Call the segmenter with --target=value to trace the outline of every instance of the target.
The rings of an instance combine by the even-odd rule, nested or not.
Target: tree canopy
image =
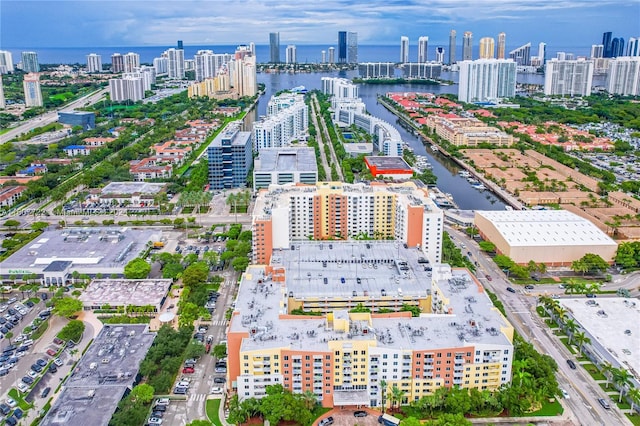
[[[142,279],[147,278],[151,270],[151,266],[144,259],[140,258],[135,258],[130,261],[124,268],[124,274],[127,279]]]
[[[55,298],[54,303],[53,313],[60,316],[65,317],[72,317],[78,312],[82,310],[83,305],[81,301],[75,298],[71,297],[64,297],[60,298]]]

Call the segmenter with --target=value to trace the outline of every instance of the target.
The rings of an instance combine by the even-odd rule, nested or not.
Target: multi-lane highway
[[[498,296],[503,303],[509,319],[519,334],[534,345],[539,352],[550,355],[559,364],[557,377],[560,387],[566,390],[571,398],[562,400],[563,405],[571,411],[570,417],[574,424],[587,426],[596,425],[631,425],[631,423],[615,405],[611,403],[611,410],[606,410],[598,404],[597,398],[608,398],[596,382],[583,368],[571,369],[565,360],[575,358],[558,339],[553,335],[535,311],[538,295],[517,287],[515,295],[505,289],[512,285],[495,265],[490,258],[483,253],[474,241],[470,239],[462,232],[450,228],[446,229],[459,247],[464,244],[463,252],[470,251],[474,260],[478,262],[476,274],[484,285]],[[553,285],[544,285],[546,293],[559,293],[563,291]],[[634,278],[630,276],[617,284],[621,286],[632,287]],[[492,276],[490,281],[485,275]]]
[[[0,143],[7,142],[20,135],[38,127],[42,127],[58,120],[58,112],[64,112],[71,111],[77,108],[97,103],[104,98],[108,90],[109,89],[100,89],[71,102],[58,110],[50,111],[34,118],[24,121],[0,136]]]

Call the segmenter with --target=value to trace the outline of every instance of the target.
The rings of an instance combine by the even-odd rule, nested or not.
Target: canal
[[[395,115],[390,112],[383,106],[377,102],[377,95],[389,92],[429,92],[437,94],[457,93],[457,85],[444,86],[434,85],[434,86],[404,84],[400,85],[360,85],[359,94],[366,106],[369,113],[390,123],[394,124],[407,144],[412,147],[416,154],[426,156],[431,164],[434,172],[438,179],[437,185],[443,192],[451,194],[458,205],[461,209],[478,210],[504,210],[505,204],[492,193],[488,191],[482,191],[472,188],[465,178],[458,175],[460,168],[456,163],[444,156],[424,146],[421,140],[412,134],[400,125]],[[252,122],[262,115],[266,115],[266,106],[271,96],[277,92],[299,86],[304,86],[309,90],[321,88],[321,78],[325,76],[351,78],[357,75],[357,70],[348,72],[288,74],[258,74],[258,82],[265,84],[265,95],[261,97],[255,110],[245,118],[245,129],[250,131]]]

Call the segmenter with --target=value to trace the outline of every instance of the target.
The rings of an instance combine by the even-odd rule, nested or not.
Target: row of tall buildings
[[[26,73],[36,73],[40,71],[40,67],[37,53],[32,51],[21,52],[21,62],[17,63],[17,68],[20,69]],[[16,67],[13,61],[13,56],[11,52],[6,50],[0,50],[0,74],[14,73]]]
[[[325,50],[322,51],[322,63],[327,63],[358,64],[358,37],[356,32],[339,31],[337,49],[338,50],[337,59],[335,53],[335,47],[332,46],[328,48],[328,57]],[[270,50],[269,62],[275,64],[282,63],[281,57],[280,40],[280,32],[269,33]],[[297,62],[297,50],[295,45],[288,45],[285,51],[285,63],[292,64]]]

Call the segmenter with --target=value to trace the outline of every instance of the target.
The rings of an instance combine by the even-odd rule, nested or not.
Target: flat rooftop
[[[155,230],[142,230],[114,227],[103,228],[93,227],[86,228],[69,228],[61,230],[52,230],[43,232],[39,237],[28,244],[0,264],[0,274],[23,273],[11,271],[25,270],[40,273],[50,264],[55,261],[72,261],[73,269],[81,273],[112,272],[121,271],[127,263],[144,250],[148,241],[159,240],[161,231]]]
[[[162,192],[167,185],[166,183],[135,182],[111,182],[101,190],[101,195],[108,195],[115,194],[119,195],[134,194],[138,193],[143,194],[156,194]]]
[[[155,337],[155,333],[148,332],[147,325],[105,325],[66,381],[62,392],[40,425],[91,426],[107,425],[126,389],[132,387],[141,364]]]
[[[590,221],[565,210],[523,210],[503,211],[497,210],[495,211],[476,211],[476,215],[482,216],[491,222],[498,232],[503,236],[510,246],[541,246],[556,245],[575,246],[594,245],[617,246],[617,243],[598,228]]]
[[[402,157],[386,156],[366,156],[365,159],[370,165],[377,168],[379,172],[383,172],[385,170],[401,170],[412,171],[412,168],[408,164]]]
[[[172,279],[146,279],[142,280],[116,279],[94,279],[79,298],[86,307],[109,305],[114,306],[124,306],[128,305],[141,306],[147,305],[160,306],[167,294],[172,283]]]
[[[332,253],[351,259],[351,243],[330,250],[325,242],[322,252],[325,256],[312,259],[320,252],[311,250],[305,245],[303,250],[295,250],[286,255],[279,251],[273,255],[285,259],[286,277],[284,282],[272,281],[264,266],[250,266],[243,276],[236,301],[235,313],[230,324],[230,332],[247,332],[249,337],[243,339],[242,351],[286,347],[295,350],[329,351],[328,341],[337,340],[354,340],[369,341],[378,348],[400,348],[412,350],[460,347],[475,344],[512,345],[502,330],[512,327],[494,307],[480,283],[465,269],[452,270],[448,265],[433,265],[432,275],[409,260],[409,278],[401,278],[400,286],[394,281],[400,271],[381,263],[377,269],[368,267],[356,270],[355,263],[338,267],[336,262],[322,269],[322,258],[332,260]],[[374,315],[371,321],[351,320],[349,335],[332,328],[326,317],[289,317],[280,320],[280,314],[285,316],[290,293],[311,300],[328,301],[334,297],[349,298],[354,291],[361,294],[366,290],[372,299],[382,299],[382,284],[390,290],[386,297],[407,299],[428,295],[436,284],[440,293],[449,299],[445,304],[451,314],[424,313],[419,317],[405,318],[389,317],[382,314]],[[366,249],[367,242],[360,242],[365,248],[354,248],[354,258],[368,251],[371,259],[416,259],[412,253],[418,250],[395,246],[391,243],[372,244],[373,249]],[[347,310],[332,310],[334,318],[349,318]],[[324,277],[330,277],[330,284],[322,284]],[[322,270],[322,278],[317,277],[317,270]],[[319,263],[319,266],[309,267],[308,263]],[[359,285],[355,277],[364,277]],[[402,297],[398,294],[401,285]],[[300,262],[294,261],[299,255]],[[344,284],[339,280],[345,278]]]
[[[266,172],[292,172],[296,171],[305,172],[312,172],[317,171],[317,164],[314,149],[302,147],[300,148],[273,148],[261,149],[258,157],[255,162],[255,173]]]
[[[582,298],[570,299],[559,299],[560,303],[566,308],[586,332],[592,336],[592,345],[599,345],[602,353],[610,363],[612,358],[635,374],[636,380],[640,380],[640,303],[637,299],[617,298],[608,298],[587,299]]]

